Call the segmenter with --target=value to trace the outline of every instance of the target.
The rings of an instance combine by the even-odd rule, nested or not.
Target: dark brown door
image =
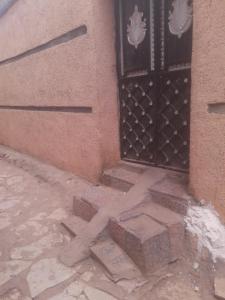
[[[120,121],[121,153],[122,159],[180,170],[188,170],[189,164],[190,91],[191,83],[192,26],[192,2],[188,0],[117,0],[116,8],[117,26],[117,41],[118,65],[120,100]]]

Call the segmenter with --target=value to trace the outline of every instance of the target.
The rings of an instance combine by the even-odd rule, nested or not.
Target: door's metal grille
[[[149,162],[154,161],[154,151],[155,127],[156,123],[155,121],[156,113],[155,109],[156,97],[156,81],[152,78],[145,78],[127,79],[122,81],[120,90],[121,92],[121,141],[122,154],[123,158],[138,160],[149,161]]]
[[[187,72],[175,72],[162,76],[160,81],[161,83],[160,95],[158,99],[158,109],[157,113],[158,117],[157,124],[158,124],[157,131],[157,145],[156,143],[157,151],[157,165],[170,166],[180,169],[187,169],[189,164],[189,130],[190,84],[190,74]]]
[[[183,170],[187,169],[189,165],[189,121],[190,99],[190,71],[184,72],[171,72],[166,75],[162,75],[160,79],[160,84],[151,76],[140,78],[132,78],[121,81],[120,91],[121,105],[121,145],[122,157],[131,160],[136,160]]]

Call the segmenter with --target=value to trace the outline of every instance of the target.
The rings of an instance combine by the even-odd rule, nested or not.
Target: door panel
[[[147,163],[158,166],[180,170],[187,170],[189,165],[189,140],[191,71],[192,33],[192,2],[187,0],[118,0],[116,8],[118,41],[117,45],[120,98],[120,117],[121,155],[123,159]]]
[[[177,169],[188,169],[189,165],[189,135],[190,127],[189,129],[190,119],[189,115],[190,113],[190,71],[188,70],[183,71],[167,72],[160,76],[160,94],[157,100],[157,130],[156,134],[157,138],[157,143],[155,144],[157,153],[157,158],[156,163],[160,166],[171,166]]]
[[[148,12],[148,1],[146,0],[137,1],[133,0],[127,0],[122,2],[123,8],[123,29],[122,27],[123,32],[123,36],[124,54],[123,52],[124,58],[124,74],[130,74],[135,71],[147,71],[149,63],[149,57],[145,54],[149,52],[149,43],[148,32],[147,28],[149,28],[147,23],[149,19]],[[128,26],[130,25],[131,27],[134,25],[129,24],[130,22],[129,18],[134,14],[134,7],[138,7],[140,11],[143,12],[143,42],[137,48],[130,43],[127,37]],[[137,5],[138,2],[138,6]]]

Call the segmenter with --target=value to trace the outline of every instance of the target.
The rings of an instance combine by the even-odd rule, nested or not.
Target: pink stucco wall
[[[225,103],[225,1],[211,0],[194,0],[194,35],[193,39],[194,43],[193,47],[192,80],[192,103],[191,126],[191,159],[190,182],[191,189],[198,199],[204,199],[213,203],[217,209],[219,213],[225,217],[225,114],[208,113],[208,103]]]
[[[103,168],[114,164],[119,158],[118,117],[116,63],[115,57],[113,0],[78,0],[74,1],[56,0],[19,0],[0,20],[0,60],[11,57],[44,43],[62,34],[83,24],[87,26],[88,33],[68,42],[30,56],[9,64],[0,66],[0,105],[33,105],[90,106],[94,109],[92,114],[82,114],[47,112],[0,111],[0,142],[21,151],[28,153],[64,169],[72,171],[91,180],[97,180]]]
[[[13,56],[32,48],[83,24],[87,25],[88,33],[69,42],[44,51],[7,65],[0,66],[0,105],[49,105],[92,106],[93,114],[84,114],[10,111],[0,110],[0,142],[16,149],[33,155],[64,169],[72,171],[91,180],[97,180],[103,168],[113,165],[119,158],[117,85],[114,30],[113,0],[34,0],[19,0],[0,21],[0,60]],[[192,77],[190,189],[197,198],[212,202],[221,214],[225,217],[225,114],[208,113],[208,103],[225,103],[225,1],[213,0],[194,0],[194,23]]]

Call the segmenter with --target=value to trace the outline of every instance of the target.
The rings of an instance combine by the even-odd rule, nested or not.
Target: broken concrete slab
[[[110,233],[113,238],[121,247],[132,259],[140,269],[144,272],[152,272],[168,263],[170,260],[170,247],[169,234],[167,228],[161,225],[153,220],[149,217],[144,215],[140,215],[136,217],[123,222],[118,221],[115,219],[111,219],[109,225],[109,229]]]
[[[106,269],[109,273],[113,280],[116,282],[122,279],[133,279],[141,276],[141,273],[137,268],[132,261],[127,255],[115,242],[110,239],[107,240],[102,242],[98,243],[92,247],[91,248],[91,252],[94,257],[98,259],[98,260]]]
[[[27,280],[32,298],[36,297],[37,296],[47,289],[53,287],[62,282],[70,278],[75,274],[76,274],[76,269],[72,268],[68,268],[58,262],[56,258],[52,258],[48,259],[43,259],[32,265],[32,266],[27,276]]]

